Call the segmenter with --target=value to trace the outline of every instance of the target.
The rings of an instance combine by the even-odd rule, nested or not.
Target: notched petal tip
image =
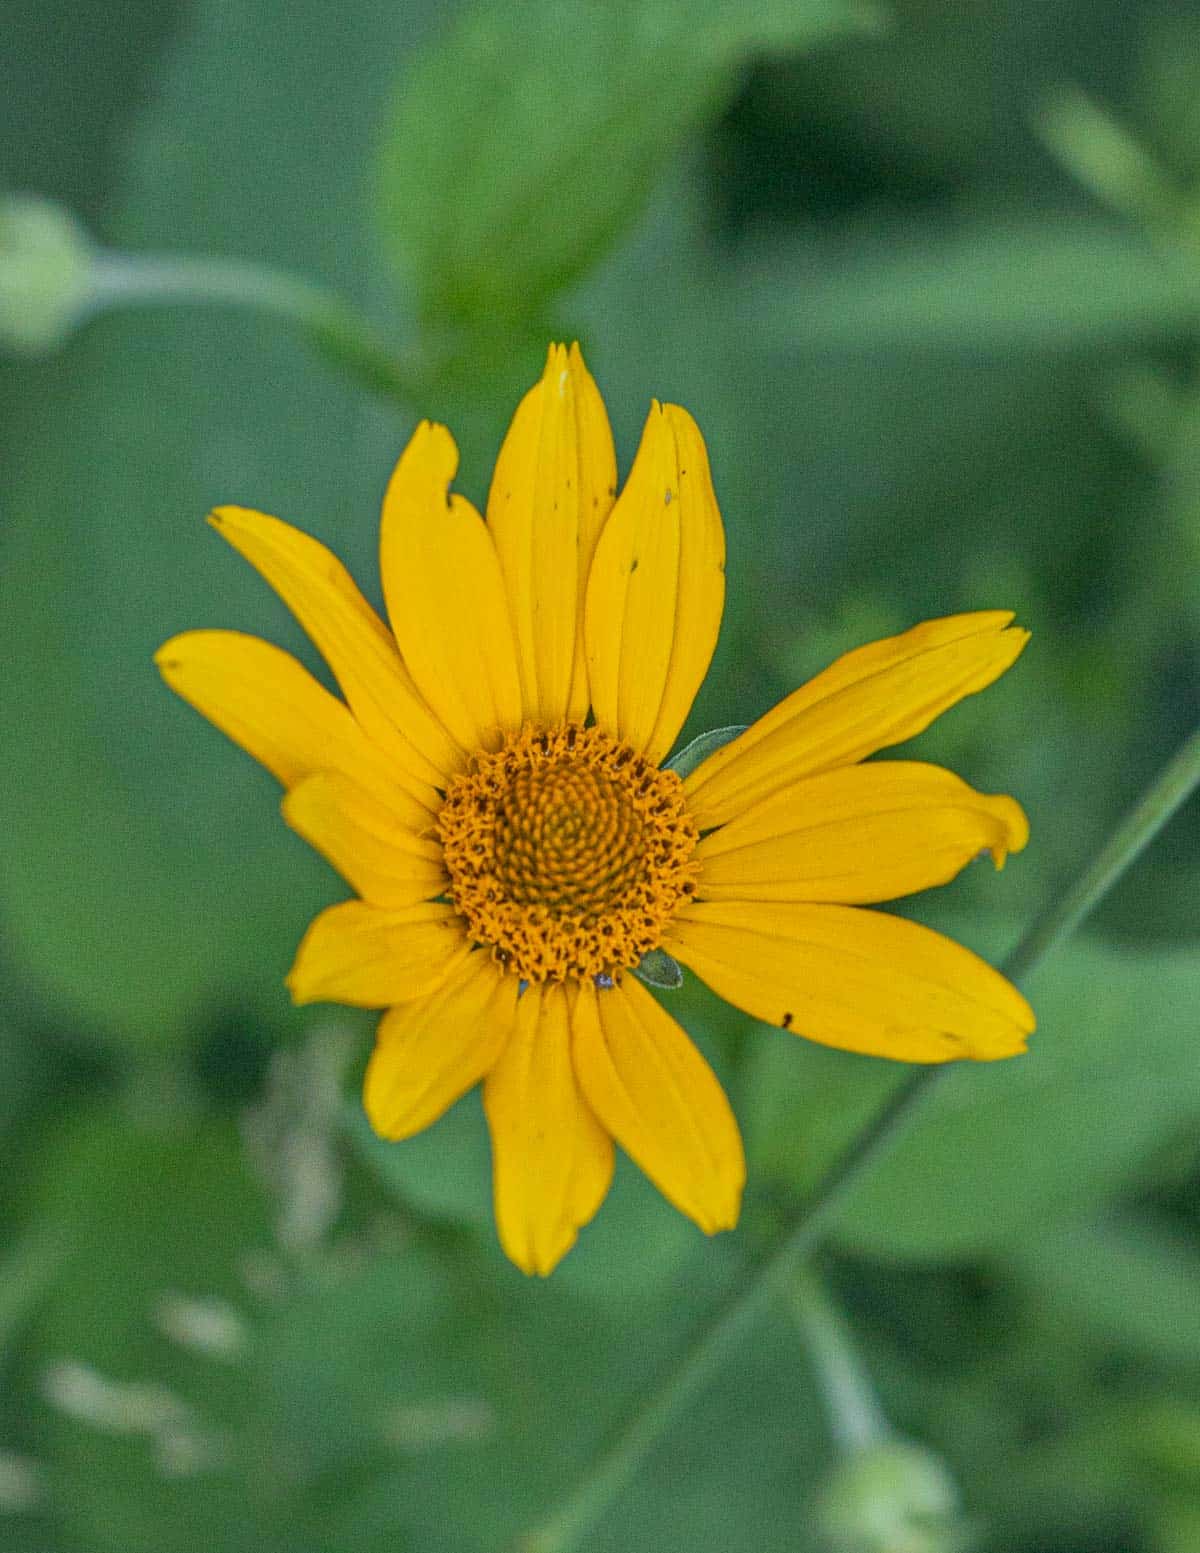
[[[1007,624],[999,634],[1008,645],[1011,653],[1010,664],[1017,659],[1031,640],[1032,632],[1023,626]],[[1010,613],[1009,620],[1014,617]]]
[[[527,1275],[543,1278],[548,1278],[567,1254],[573,1249],[578,1240],[578,1228],[571,1227],[558,1241],[521,1248],[512,1248],[506,1245],[505,1249],[511,1260]]]
[[[1002,995],[995,1003],[994,1009],[1008,1024],[1003,1033],[996,1031],[986,1040],[966,1040],[963,1052],[956,1054],[973,1061],[990,1062],[1027,1054],[1029,1037],[1036,1031],[1037,1020],[1033,1009],[1019,989],[1000,971],[993,971],[993,979]]]
[[[437,494],[448,502],[450,486],[458,470],[459,454],[453,437],[446,425],[422,419],[415,428],[394,469],[389,485],[388,496],[402,485],[417,488],[422,495]]]
[[[990,812],[1002,829],[1002,833],[987,848],[997,871],[1002,870],[1009,855],[1021,852],[1028,843],[1030,831],[1028,819],[1020,804],[1014,799],[1006,795],[995,795],[989,801]]]
[[[311,983],[306,983],[303,973],[298,970],[299,955],[284,977],[284,985],[294,1006],[303,1006],[321,1000],[313,995]]]
[[[496,1202],[493,1207],[498,1238],[505,1255],[525,1275],[546,1278],[551,1275],[563,1259],[576,1246],[582,1224],[576,1224],[567,1219],[560,1219],[551,1226],[534,1226],[515,1220]]]
[[[572,359],[565,344],[558,342],[550,342],[542,379],[546,386],[553,389],[560,397],[566,397],[567,381]]]
[[[1015,614],[1010,611],[989,612],[995,615],[1000,623],[994,632],[980,630],[979,635],[994,634],[994,652],[993,669],[980,688],[984,688],[1008,670],[1021,655],[1031,638],[1031,632],[1024,627],[1011,624]]]

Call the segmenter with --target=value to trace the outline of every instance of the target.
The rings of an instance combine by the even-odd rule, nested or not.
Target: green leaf
[[[487,326],[540,308],[552,294],[583,274],[634,221],[660,174],[688,133],[723,109],[736,83],[738,64],[756,49],[804,46],[871,20],[872,13],[843,0],[579,0],[528,0],[520,5],[484,0],[466,9],[404,77],[382,148],[381,193],[386,235],[407,282],[416,289],[425,312]]]
[[[961,1064],[944,1078],[906,1132],[854,1194],[836,1229],[840,1242],[872,1254],[933,1258],[1003,1249],[1038,1228],[1104,1203],[1133,1180],[1150,1152],[1174,1131],[1200,1118],[1200,1073],[1194,1060],[1194,1010],[1200,994],[1200,966],[1191,950],[1139,954],[1080,939],[1056,949],[1027,989],[1040,1022],[1027,1055],[992,1064]],[[766,1033],[743,1105],[757,1169],[795,1180],[802,1191],[810,1188],[846,1141],[876,1110],[904,1070],[884,1061],[828,1051]]]
[[[1193,264],[1099,223],[1078,221],[1057,224],[974,226],[936,241],[895,233],[862,256],[822,273],[799,280],[795,255],[759,259],[745,278],[748,312],[762,338],[777,348],[783,340],[807,350],[887,353],[917,349],[963,355],[1024,353],[1193,334],[1200,323],[1200,283]]]
[[[1103,1342],[1134,1349],[1165,1366],[1200,1367],[1200,1255],[1189,1240],[1158,1225],[1138,1221],[1129,1216],[1054,1224],[1013,1241],[1009,1255],[1041,1297],[1055,1301]]]
[[[346,1129],[354,1147],[389,1193],[423,1217],[453,1221],[491,1230],[492,1217],[490,1145],[478,1089],[454,1104],[437,1122],[412,1138],[393,1143],[378,1136],[373,1130],[358,1099],[346,1102]]]

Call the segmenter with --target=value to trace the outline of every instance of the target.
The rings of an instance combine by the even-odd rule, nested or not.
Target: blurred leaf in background
[[[483,1],[464,8],[454,24],[404,75],[383,150],[381,172],[386,230],[404,275],[429,321],[459,322],[482,332],[509,329],[525,315],[542,313],[555,293],[590,270],[640,214],[655,185],[686,139],[727,105],[749,54],[795,48],[877,23],[882,15],[851,0],[749,0],[735,7],[724,0],[582,0],[570,6],[538,0],[516,7]]]

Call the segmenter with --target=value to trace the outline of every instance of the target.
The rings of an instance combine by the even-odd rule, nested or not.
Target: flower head
[[[608,416],[578,348],[551,347],[543,377],[522,400],[500,452],[484,517],[451,489],[458,453],[446,428],[421,423],[401,457],[383,500],[380,564],[390,630],[324,546],[274,518],[240,508],[220,508],[210,520],[286,601],[331,666],[345,700],[328,693],[296,660],[260,639],[226,631],[190,631],[167,642],[156,657],[167,683],[280,778],[285,819],[339,870],[360,897],[322,911],[306,933],[287,982],[297,1002],[333,1000],[385,1010],[366,1075],[365,1107],[378,1133],[397,1140],[423,1129],[481,1080],[493,1147],[496,1224],[506,1252],[526,1271],[549,1273],[605,1198],[618,1142],[673,1204],[710,1233],[736,1223],[745,1170],[738,1128],[717,1079],[681,1027],[631,972],[650,949],[674,955],[726,999],[760,1019],[829,1045],[912,1062],[1001,1058],[1022,1051],[1034,1018],[1021,994],[971,952],[917,924],[864,908],[947,881],[984,850],[999,864],[1027,840],[1026,819],[1013,799],[982,795],[942,768],[908,761],[861,763],[1000,676],[1027,640],[1002,611],[939,619],[849,653],[683,777],[664,765],[713,654],[724,600],[724,537],[703,440],[687,411],[655,402],[620,497]]]

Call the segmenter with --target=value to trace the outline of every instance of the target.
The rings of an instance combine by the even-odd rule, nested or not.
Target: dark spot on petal
[[[791,1011],[787,1011],[783,1015],[781,1022],[781,1027],[785,1029],[790,1029],[793,1022],[794,1015]]]

